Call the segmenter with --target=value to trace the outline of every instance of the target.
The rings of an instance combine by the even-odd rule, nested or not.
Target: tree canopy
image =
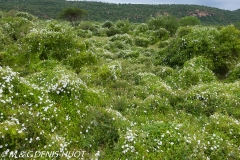
[[[59,18],[65,19],[69,21],[73,24],[78,20],[82,19],[83,17],[87,15],[87,12],[84,10],[77,8],[67,8],[63,10],[59,16]]]

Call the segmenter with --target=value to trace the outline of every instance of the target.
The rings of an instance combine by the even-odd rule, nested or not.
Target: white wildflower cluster
[[[122,146],[123,151],[121,152],[124,154],[129,153],[127,152],[134,153],[135,151],[135,149],[134,144],[136,143],[135,140],[137,136],[138,135],[131,130],[132,129],[127,129],[127,132],[125,136],[125,140],[123,145]]]
[[[108,63],[108,68],[110,71],[112,75],[115,80],[119,77],[117,76],[120,76],[122,69],[121,63],[118,61],[114,61],[116,62],[113,62],[109,64]]]
[[[53,135],[52,138],[53,143],[54,143],[58,144],[60,149],[58,150],[61,152],[63,152],[67,150],[67,146],[71,143],[65,141],[67,140],[63,137],[58,135]]]
[[[14,97],[8,96],[10,97],[5,97],[6,99],[3,98],[3,94],[4,90],[6,93],[6,91],[11,94],[15,93],[14,92],[14,87],[12,83],[14,80],[18,80],[18,75],[17,77],[18,73],[17,72],[13,72],[11,68],[7,67],[4,68],[0,66],[0,99],[1,97],[0,102],[6,104],[8,101],[8,103],[12,103],[12,98]]]
[[[126,121],[127,120],[121,113],[117,111],[112,109],[113,108],[108,108],[106,109],[108,113],[110,113],[114,115],[114,117],[116,117],[122,120]]]
[[[144,78],[149,79],[153,77],[157,77],[156,76],[155,74],[150,72],[151,73],[147,72],[142,72],[137,75],[140,76],[141,80],[142,79]]]
[[[86,86],[86,84],[79,78],[73,73],[70,73],[63,68],[59,67],[57,67],[53,70],[55,74],[56,75],[45,75],[45,73],[35,74],[35,79],[38,79],[40,82],[40,88],[45,88],[46,92],[50,93],[61,94],[61,93],[66,94],[77,93],[80,90],[84,89]],[[79,95],[77,94],[75,94],[75,99],[79,99]],[[48,79],[51,78],[51,80],[49,83]],[[41,78],[44,76],[46,78]],[[34,81],[33,83],[35,83]]]
[[[94,160],[98,160],[101,154],[100,151],[97,151],[94,155]]]

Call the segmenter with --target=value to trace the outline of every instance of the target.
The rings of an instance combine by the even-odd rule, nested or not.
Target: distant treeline
[[[205,6],[193,5],[186,5],[170,4],[172,5],[164,4],[157,5],[137,4],[119,4],[98,2],[82,1],[76,1],[54,0],[0,0],[0,9],[8,11],[11,10],[25,11],[44,19],[55,19],[62,10],[63,9],[69,7],[77,7],[87,11],[88,15],[84,20],[95,21],[101,21],[101,22],[109,20],[109,21],[124,20],[128,19],[131,22],[137,23],[146,22],[151,16],[154,17],[158,15],[164,15],[169,14],[174,16],[178,18],[191,15],[196,16],[200,19],[202,23],[207,24],[214,25],[218,24],[222,25],[240,22],[240,9],[233,11],[219,9]]]

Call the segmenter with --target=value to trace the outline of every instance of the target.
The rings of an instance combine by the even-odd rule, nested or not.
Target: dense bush
[[[147,25],[148,24],[149,29],[156,30],[161,29],[159,28],[164,28],[168,31],[169,31],[172,36],[176,31],[178,28],[178,22],[176,18],[172,16],[168,15],[169,16],[158,16],[155,18],[151,17],[149,21],[148,19]]]
[[[33,25],[32,22],[22,17],[5,17],[7,18],[3,18],[0,20],[0,24],[2,29],[2,33],[8,37],[13,41],[16,41],[20,39],[26,35],[30,30]]]
[[[74,54],[77,50],[82,50],[78,44],[74,35],[69,33],[67,30],[65,32],[61,32],[53,31],[42,29],[43,30],[33,29],[23,40],[23,41],[26,51],[26,58],[32,59],[36,59],[45,60],[53,58],[53,59],[62,60],[68,57],[68,55]]]
[[[131,28],[130,29],[131,25],[130,22],[127,20],[120,20],[116,21],[116,25],[115,23],[116,26],[119,30],[121,34],[124,34],[129,32]]]
[[[182,26],[191,26],[200,25],[201,22],[200,21],[197,17],[191,16],[187,16],[182,18],[179,20],[179,25]]]
[[[148,46],[150,42],[147,38],[137,37],[134,39],[135,45],[142,47],[148,47]]]
[[[218,29],[210,27],[200,27],[202,28],[197,27],[190,29],[186,29],[180,28],[177,35],[179,36],[171,41],[167,49],[163,51],[165,55],[163,58],[163,63],[173,66],[181,66],[188,60],[196,56],[203,56],[208,59],[212,60],[214,65],[214,72],[222,76],[225,76],[239,58],[239,50],[238,48],[240,43],[239,40],[239,31],[232,26],[226,26],[219,31]],[[228,43],[233,40],[233,43]]]
[[[179,74],[177,78],[176,86],[178,86],[181,88],[186,88],[186,89],[192,86],[193,85],[197,85],[203,83],[209,83],[216,80],[215,76],[211,69],[212,69],[213,65],[211,61],[212,60],[208,60],[202,57],[197,57],[185,62],[183,68],[178,72]]]

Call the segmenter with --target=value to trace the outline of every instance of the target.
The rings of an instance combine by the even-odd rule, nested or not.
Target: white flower
[[[100,155],[100,151],[97,151],[95,154],[96,157],[99,157]]]

